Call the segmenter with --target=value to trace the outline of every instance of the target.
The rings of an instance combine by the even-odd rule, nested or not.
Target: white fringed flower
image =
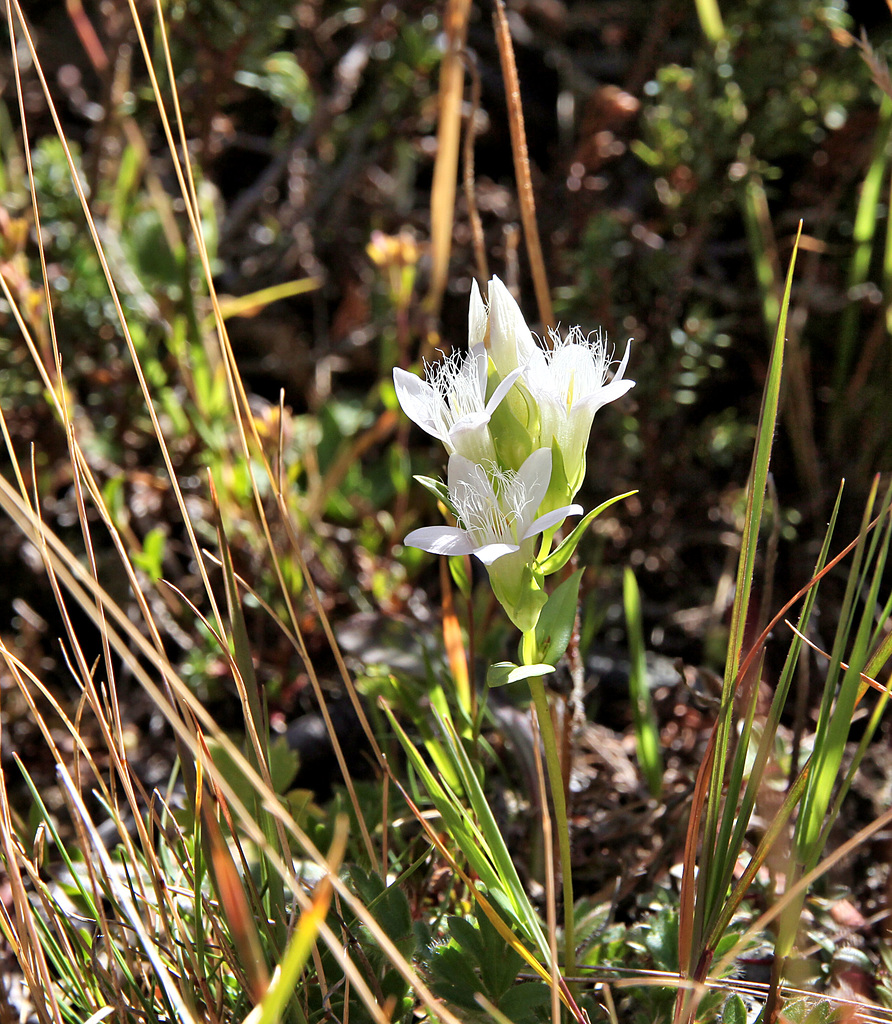
[[[543,350],[537,347],[526,366],[523,377],[526,386],[538,405],[540,430],[539,443],[560,449],[571,496],[581,484],[585,465],[585,453],[595,413],[603,406],[619,398],[634,386],[635,381],[622,379],[630,356],[628,348],[612,379],[608,382],[611,357],[601,331],[586,337],[579,327],[575,327],[562,339],[557,332],[551,331],[552,349]]]
[[[486,399],[488,360],[485,352],[477,351],[463,357],[454,353],[435,363],[425,365],[425,380],[400,368],[394,369],[394,381],[397,397],[406,415],[420,427],[443,443],[450,455],[458,453],[476,462],[492,461],[496,457],[488,426],[492,415],[523,370],[518,368],[501,380],[488,400]]]
[[[405,539],[405,543],[435,554],[454,555],[473,554],[490,568],[491,575],[497,561],[524,549],[522,562],[527,565],[532,559],[532,544],[525,544],[539,534],[557,525],[567,516],[582,513],[582,507],[574,504],[564,506],[537,517],[536,513],[548,489],[551,475],[552,455],[550,449],[542,448],[533,452],[516,472],[488,467],[491,471],[459,454],[450,456],[448,471],[448,495],[460,525],[455,527],[443,526],[424,527],[411,532]]]

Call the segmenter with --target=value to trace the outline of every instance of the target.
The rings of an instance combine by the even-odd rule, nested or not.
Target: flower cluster
[[[404,543],[437,554],[475,554],[487,567],[495,594],[517,626],[525,631],[533,627],[544,602],[540,564],[547,554],[554,532],[567,516],[581,514],[582,507],[572,502],[584,479],[586,451],[594,415],[601,407],[625,394],[635,383],[623,378],[629,350],[608,382],[611,357],[601,332],[587,337],[576,327],[564,337],[551,331],[549,348],[539,347],[512,295],[497,277],[489,282],[488,309],[475,283],[472,290],[469,317],[469,351],[425,366],[425,379],[401,369],[394,370],[395,394],[408,417],[444,444],[449,456],[445,498],[457,520],[457,526],[424,527],[408,534]],[[546,535],[536,559],[535,537]]]

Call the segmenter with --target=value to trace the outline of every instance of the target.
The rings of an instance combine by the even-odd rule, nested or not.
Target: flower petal
[[[490,420],[490,416],[485,411],[466,415],[452,424],[449,430],[448,437],[453,449],[460,447],[460,439],[470,434],[484,432]]]
[[[441,526],[430,526],[411,531],[405,538],[403,542],[405,546],[416,547],[433,554],[446,555],[462,555],[474,552],[474,543],[467,532],[457,527]]]
[[[489,364],[489,360],[485,350],[476,349],[476,351],[472,349],[468,356],[468,360],[473,360],[476,370],[478,394],[485,396]]]
[[[483,546],[473,551],[473,554],[482,562],[488,566],[500,558],[506,555],[511,554],[519,550],[519,545],[498,542],[494,542]]]
[[[497,277],[493,277],[489,284],[489,314],[490,354],[500,373],[506,374],[520,365],[526,365],[536,347],[530,330],[516,301],[505,286]]]
[[[543,447],[535,450],[527,458],[517,472],[518,485],[523,488],[529,498],[528,507],[533,514],[539,507],[547,492],[550,481],[552,469],[552,449]],[[518,529],[527,529],[522,524],[518,524]]]
[[[488,315],[477,283],[475,279],[472,284],[469,307],[469,348],[472,352],[479,346],[485,345]]]
[[[627,347],[625,353],[618,369],[614,375],[613,380],[614,382],[618,382],[623,376],[629,360],[631,348],[631,338],[627,344]]]
[[[393,372],[395,390],[399,402],[406,415],[421,428],[441,440],[445,440],[435,424],[433,413],[434,406],[440,403],[441,399],[432,386],[414,374],[400,368],[395,368]]]
[[[487,422],[503,399],[514,384],[524,371],[525,367],[518,367],[502,379],[486,404],[485,411],[487,415]]]
[[[571,504],[551,511],[537,518],[530,526],[524,534],[522,539],[527,539],[556,525],[570,515],[580,515],[583,511],[583,507],[578,504]]]
[[[620,398],[635,386],[635,381],[629,380],[615,379],[594,392],[580,399],[574,403],[574,407],[589,409],[595,413],[604,406]]]
[[[473,461],[458,453],[454,453],[449,456],[447,472],[447,487],[451,494],[459,484],[464,484],[479,492],[483,493],[495,504],[495,497],[491,484],[482,467]]]

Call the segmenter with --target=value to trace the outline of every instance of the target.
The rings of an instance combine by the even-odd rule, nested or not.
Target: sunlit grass
[[[479,1013],[497,1021],[622,1019],[614,1002],[629,989],[655,1019],[716,1020],[727,992],[754,992],[778,1007],[791,993],[781,986],[810,884],[888,823],[888,813],[827,855],[828,834],[889,696],[882,676],[891,651],[886,563],[892,530],[889,491],[874,483],[856,540],[834,538],[839,498],[810,581],[768,626],[787,636],[789,653],[768,716],[757,715],[757,682],[768,631],[746,648],[772,448],[779,421],[793,262],[782,290],[764,194],[754,184],[746,208],[764,318],[776,329],[748,495],[719,720],[694,789],[678,906],[653,905],[655,936],[646,953],[665,970],[637,970],[644,948],[632,928],[603,965],[583,960],[609,915],[591,932],[579,927],[590,905],[573,900],[570,820],[564,804],[572,742],[558,754],[550,717],[561,701],[537,681],[534,695],[548,766],[533,748],[544,845],[544,899],[537,903],[490,802],[484,702],[475,687],[475,594],[468,566],[451,566],[462,600],[454,602],[448,568],[440,567],[444,657],[414,689],[389,675],[383,712],[363,701],[339,648],[315,575],[329,568],[325,516],[333,500],[349,503],[349,475],[369,452],[394,441],[394,511],[382,509],[373,542],[392,546],[410,515],[408,458],[387,365],[370,387],[356,430],[343,432],[324,460],[318,454],[321,413],[306,416],[307,439],[288,449],[297,420],[281,402],[258,416],[232,351],[226,323],[318,286],[317,279],[296,280],[238,298],[218,296],[214,282],[213,218],[192,165],[163,7],[129,10],[177,189],[173,198],[146,167],[108,182],[110,221],[125,233],[131,193],[145,191],[173,260],[183,260],[185,294],[158,318],[169,357],[157,358],[153,336],[122,284],[120,260],[63,126],[19,3],[9,0],[6,18],[14,55],[29,54],[83,218],[78,236],[90,240],[135,380],[138,410],[174,512],[164,525],[183,539],[182,578],[166,578],[168,533],[138,538],[112,482],[119,473],[96,456],[100,427],[82,398],[46,260],[44,203],[28,146],[29,114],[16,65],[21,154],[5,141],[2,154],[31,198],[31,219],[0,276],[3,294],[30,359],[28,385],[60,432],[73,515],[66,529],[49,519],[41,437],[28,449],[15,435],[9,407],[0,413],[10,472],[0,478],[0,507],[41,565],[59,613],[58,667],[50,670],[9,643],[0,645],[8,685],[19,694],[42,747],[31,764],[2,737],[7,762],[0,778],[0,850],[10,894],[0,904],[0,929],[30,995],[29,1011],[42,1022],[212,1022],[458,1020]],[[295,765],[272,726],[249,618],[259,607],[302,667],[335,753],[343,814],[314,807],[310,796],[289,791]],[[848,588],[830,651],[816,653],[828,666],[811,757],[798,766],[778,815],[758,844],[749,843],[748,828],[776,746],[778,727],[822,584],[831,569],[845,572]],[[470,6],[450,2],[439,108],[440,148],[431,197],[432,269],[426,312],[437,313],[448,280],[461,121],[461,54]],[[317,662],[319,638],[367,738],[381,804],[372,815],[331,716]],[[236,695],[237,725],[219,722],[186,679],[169,623],[185,617]],[[660,804],[663,767],[646,687],[639,596],[629,583],[627,609],[634,661],[639,761],[652,800]],[[171,758],[169,783],[147,789],[127,705],[137,687],[162,723]],[[519,106],[513,105],[512,141],[543,324],[552,320]],[[773,925],[780,931],[771,991],[727,979],[736,952]],[[771,853],[788,855],[788,892],[760,916],[742,917],[750,884]],[[414,339],[410,318],[418,252],[413,250],[411,272],[390,295],[397,325],[393,360],[410,362]],[[405,890],[422,869],[450,874],[450,892],[409,900]],[[878,145],[860,210],[875,219],[886,150]],[[873,235],[860,220],[851,283],[863,282]],[[869,723],[850,760],[844,761],[852,715],[872,700]],[[134,167],[150,148],[137,122],[126,116],[123,131]],[[719,11],[706,3],[697,6],[710,42],[722,40]],[[244,545],[264,570],[263,586],[239,572]],[[858,331],[851,314],[838,364],[845,377]],[[40,279],[22,272],[28,230],[33,231]],[[439,337],[435,319],[426,320],[424,348]],[[510,35],[502,28],[502,57],[512,67]],[[795,630],[781,617],[799,601]],[[185,439],[196,444],[198,459],[184,457]],[[557,874],[563,876],[565,905],[559,909]]]

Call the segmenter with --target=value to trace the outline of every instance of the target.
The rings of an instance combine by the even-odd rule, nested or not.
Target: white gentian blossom
[[[573,503],[537,516],[551,479],[552,453],[548,448],[533,451],[517,472],[478,464],[456,453],[449,458],[447,487],[449,499],[460,525],[424,527],[407,534],[404,543],[435,554],[452,555],[473,554],[486,565],[495,595],[517,625],[524,630],[530,628],[541,606],[530,587],[530,569],[534,561],[535,537],[557,526],[566,516],[581,514],[582,507]]]
[[[454,352],[437,362],[425,364],[425,379],[399,368],[394,369],[394,381],[397,398],[407,416],[420,427],[443,443],[450,455],[458,453],[476,462],[495,460],[495,450],[488,426],[493,413],[520,375],[523,368],[518,368],[500,381],[487,401],[488,357],[479,351],[462,356]]]
[[[488,566],[504,556],[517,552],[525,542],[559,523],[567,516],[582,513],[581,505],[569,505],[537,517],[536,513],[547,491],[551,474],[552,452],[545,447],[532,452],[518,471],[500,470],[493,466],[486,468],[458,454],[449,458],[447,488],[450,502],[461,525],[454,527],[443,526],[423,527],[408,534],[404,543],[436,554],[455,555],[473,554]]]
[[[536,348],[524,371],[524,383],[537,404],[539,411],[539,444],[552,446],[560,451],[568,490],[562,493],[572,498],[581,484],[585,468],[585,454],[595,413],[603,406],[619,398],[634,386],[635,382],[623,378],[629,356],[629,348],[609,383],[608,376],[612,356],[600,331],[588,336],[584,335],[579,327],[575,327],[563,338],[555,331],[551,331],[552,348],[546,349]],[[558,489],[554,500],[565,500]]]

